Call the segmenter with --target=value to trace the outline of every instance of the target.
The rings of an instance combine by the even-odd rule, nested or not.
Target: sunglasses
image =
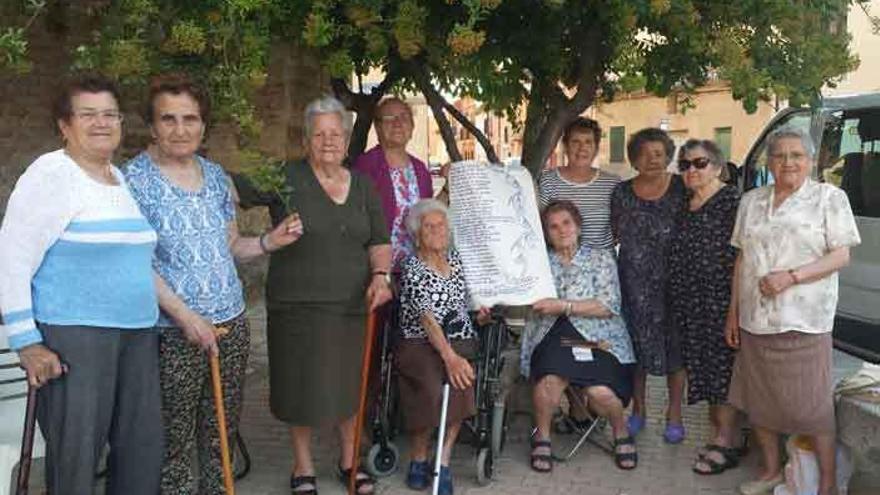
[[[682,173],[686,172],[692,165],[695,169],[700,170],[704,169],[711,164],[710,158],[704,157],[699,157],[692,160],[680,159],[678,162],[678,170]]]

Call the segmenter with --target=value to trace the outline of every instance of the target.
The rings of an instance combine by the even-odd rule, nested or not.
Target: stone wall
[[[50,116],[50,103],[60,82],[71,66],[70,48],[82,42],[92,26],[77,25],[78,19],[70,18],[67,26],[39,21],[29,30],[29,43],[33,68],[30,73],[18,76],[0,73],[0,218],[5,213],[6,203],[18,177],[38,155],[59,148],[61,143]],[[302,120],[304,107],[312,99],[328,91],[329,79],[312,54],[291,44],[279,44],[272,50],[269,76],[258,97],[258,106],[264,125],[260,148],[271,156],[291,158],[302,154]],[[125,112],[124,141],[116,161],[120,163],[135,154],[151,139],[139,112],[144,103],[136,97],[125,97],[121,104]],[[205,154],[229,170],[237,170],[239,166],[237,154],[238,146],[235,130],[231,125],[218,124],[210,126],[205,145]],[[241,266],[250,301],[260,297],[266,264],[265,259]],[[240,213],[240,227],[244,233],[262,232],[268,222],[264,208]]]

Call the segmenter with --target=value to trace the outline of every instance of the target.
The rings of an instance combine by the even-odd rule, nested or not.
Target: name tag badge
[[[593,361],[593,356],[591,348],[579,347],[572,347],[572,351],[575,362],[588,362]]]

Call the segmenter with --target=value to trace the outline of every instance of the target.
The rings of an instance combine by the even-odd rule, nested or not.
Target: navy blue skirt
[[[579,361],[575,359],[570,342],[586,342],[565,316],[560,316],[533,352],[531,359],[530,374],[534,382],[547,375],[555,375],[564,378],[573,386],[580,387],[606,386],[612,390],[626,408],[633,394],[633,364],[621,364],[613,354],[598,348],[592,348],[592,361]],[[569,345],[563,347],[563,339]]]

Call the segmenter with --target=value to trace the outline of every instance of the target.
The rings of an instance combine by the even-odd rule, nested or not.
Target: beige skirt
[[[736,356],[729,393],[729,403],[748,414],[751,424],[781,433],[814,435],[834,433],[835,427],[832,370],[832,333],[810,334],[794,331],[772,335],[756,335],[742,330],[740,349]]]

